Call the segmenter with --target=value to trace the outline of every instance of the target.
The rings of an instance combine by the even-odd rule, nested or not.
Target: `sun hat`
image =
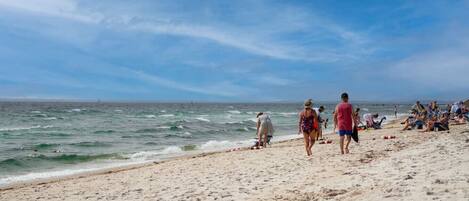
[[[312,99],[307,99],[304,103],[304,108],[307,109],[311,109],[311,108],[313,104]]]

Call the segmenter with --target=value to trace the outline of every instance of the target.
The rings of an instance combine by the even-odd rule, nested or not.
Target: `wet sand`
[[[302,140],[293,140],[274,144],[270,147],[262,150],[245,150],[230,152],[220,152],[199,156],[179,158],[160,163],[88,174],[58,179],[32,182],[14,186],[0,190],[0,200],[176,200],[469,200],[469,129],[467,125],[452,126],[451,131],[420,133],[416,131],[400,131],[402,125],[392,124],[380,130],[360,131],[361,144],[351,142],[350,154],[341,155],[339,151],[338,137],[334,135],[326,136],[333,140],[332,144],[316,144],[313,148],[313,157],[306,157]],[[383,135],[395,135],[395,139],[382,139]]]

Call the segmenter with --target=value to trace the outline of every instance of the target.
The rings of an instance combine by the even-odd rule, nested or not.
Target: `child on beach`
[[[312,107],[313,103],[311,99],[309,99],[305,101],[304,106],[304,110],[300,112],[299,117],[299,134],[303,133],[305,143],[305,147],[307,155],[307,156],[311,156],[312,154],[312,147],[316,141],[318,129],[318,118],[315,110],[312,109]]]
[[[353,124],[354,120],[353,115],[353,109],[352,105],[348,102],[349,98],[347,93],[342,93],[341,96],[342,102],[337,105],[335,110],[334,117],[334,133],[338,127],[339,131],[338,133],[340,138],[340,148],[341,154],[345,154],[344,153],[348,154],[349,153],[349,149],[348,149],[351,139]],[[344,142],[344,140],[346,135],[346,142]]]

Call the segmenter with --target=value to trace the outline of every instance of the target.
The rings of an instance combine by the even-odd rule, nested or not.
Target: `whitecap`
[[[39,128],[48,128],[53,127],[49,125],[47,126],[41,127],[43,126],[37,125],[37,126],[25,127],[18,127],[4,128],[0,128],[0,131],[12,131],[27,130]]]
[[[58,118],[54,117],[49,117],[45,118],[42,119],[46,120],[56,120]]]
[[[205,122],[209,122],[211,121],[207,119],[202,117],[195,118],[197,119],[197,120]]]
[[[183,151],[180,147],[176,146],[169,146],[162,150],[158,151],[143,151],[135,153],[131,155],[130,156],[131,159],[145,159],[143,160],[151,159],[158,156],[163,155],[175,154],[182,153]]]
[[[162,110],[159,112],[163,113],[166,113],[166,110]]]
[[[160,126],[155,128],[159,129],[169,129],[172,127],[168,126]]]
[[[227,113],[236,114],[241,114],[241,112],[237,110],[231,110],[226,112],[229,112]]]
[[[172,114],[162,114],[164,115],[159,115],[159,117],[173,117],[176,115]]]
[[[156,118],[156,116],[154,115],[146,115],[143,117],[148,118]]]
[[[295,112],[282,112],[278,114],[281,114],[279,115],[286,116],[294,116],[298,114]]]
[[[229,141],[223,140],[225,141],[210,140],[201,145],[200,148],[204,150],[214,150],[218,149],[234,147],[236,144],[236,143]]]
[[[40,114],[42,112],[40,111],[32,111],[29,113],[36,114]]]
[[[167,147],[159,153],[164,154],[174,154],[183,152],[183,151],[180,147],[176,146],[171,146]]]

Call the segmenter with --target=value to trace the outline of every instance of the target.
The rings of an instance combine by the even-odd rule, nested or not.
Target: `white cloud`
[[[34,13],[34,14],[50,16],[54,17],[58,17],[82,22],[87,23],[95,23],[99,21],[99,17],[95,14],[88,13],[84,14],[79,13],[78,7],[76,2],[72,0],[42,0],[38,1],[22,0],[0,0],[0,7],[1,7]]]
[[[428,87],[428,90],[444,90],[469,88],[469,81],[468,77],[469,73],[469,58],[467,54],[469,49],[447,49],[443,50],[436,50],[429,52],[417,54],[403,60],[391,67],[390,74],[394,77],[401,78],[415,84],[419,87]]]
[[[356,46],[364,45],[364,38],[359,34],[349,30],[329,20],[325,20],[299,9],[295,9],[287,11],[286,15],[290,16],[295,23],[290,22],[293,30],[308,27],[304,25],[295,25],[296,22],[305,21],[314,16],[314,21],[312,22],[317,29],[326,30],[326,32],[320,31],[320,34],[325,35],[333,34],[340,38],[346,46],[341,48],[336,46],[332,47],[321,47],[315,48],[305,47],[301,44],[296,43],[282,42],[278,39],[278,35],[290,32],[288,21],[279,20],[281,22],[267,22],[261,24],[272,24],[272,26],[266,26],[260,29],[256,29],[256,27],[239,27],[227,24],[221,26],[216,23],[212,23],[198,24],[191,19],[173,21],[171,16],[142,16],[137,13],[107,12],[102,12],[98,9],[82,8],[75,0],[44,0],[39,2],[35,1],[21,0],[0,0],[0,7],[14,9],[18,11],[29,12],[34,14],[60,18],[109,27],[116,29],[131,30],[142,32],[147,32],[157,34],[164,34],[198,38],[207,39],[222,45],[239,49],[249,53],[278,59],[307,61],[308,62],[333,62],[345,59],[354,59],[359,55],[363,54],[362,50],[358,52]]]

